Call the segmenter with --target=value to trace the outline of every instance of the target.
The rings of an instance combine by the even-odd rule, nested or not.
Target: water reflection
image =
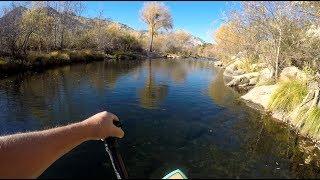
[[[154,79],[154,74],[152,71],[151,60],[150,60],[147,62],[148,66],[148,73],[145,84],[144,84],[143,88],[138,91],[139,92],[140,100],[140,105],[145,108],[149,109],[153,109],[158,107],[159,103],[167,96],[168,92],[168,86],[163,84],[156,84],[155,80]]]
[[[0,91],[1,99],[0,104],[3,110],[1,114],[0,119],[5,120],[27,121],[31,116],[39,121],[41,127],[49,127],[58,124],[65,124],[70,122],[70,119],[76,119],[80,116],[77,116],[81,110],[85,111],[86,106],[79,106],[80,103],[86,104],[88,99],[82,99],[81,95],[85,94],[86,89],[93,89],[97,91],[97,96],[103,96],[108,89],[110,90],[114,89],[116,83],[119,78],[137,68],[142,62],[138,61],[134,62],[120,62],[116,61],[110,62],[106,61],[104,62],[98,62],[87,64],[68,66],[49,70],[44,72],[36,73],[31,73],[21,74],[0,80]],[[6,129],[9,127],[2,127],[1,132],[9,133],[15,129]],[[93,95],[90,99],[95,99]],[[10,117],[9,119],[5,117]]]
[[[208,95],[212,98],[213,102],[221,106],[228,107],[234,105],[234,100],[239,97],[238,93],[233,90],[230,88],[224,85],[223,72],[223,70],[221,69],[216,69],[216,74],[215,76],[209,85],[208,90]]]
[[[119,143],[130,177],[158,178],[163,177],[165,173],[177,168],[181,169],[191,178],[250,178],[254,177],[263,178],[314,178],[319,177],[319,152],[315,150],[305,152],[302,147],[311,147],[306,142],[285,126],[273,120],[267,115],[262,115],[257,111],[251,109],[238,100],[239,94],[224,86],[222,74],[209,63],[205,61],[188,60],[184,61],[166,60],[154,60],[150,61],[109,61],[67,66],[53,69],[40,73],[27,73],[0,80],[0,130],[1,134],[40,129],[66,124],[82,119],[98,111],[106,109],[118,115],[123,122],[126,133],[125,138]],[[94,141],[83,144],[59,160],[44,173],[42,177],[91,177],[110,178],[113,174],[109,161],[104,153],[103,144]]]

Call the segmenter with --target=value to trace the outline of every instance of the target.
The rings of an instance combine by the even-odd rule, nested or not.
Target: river
[[[190,178],[309,178],[320,178],[319,167],[313,162],[305,163],[308,154],[300,149],[298,145],[305,141],[284,125],[257,111],[245,105],[239,98],[239,94],[224,85],[222,72],[206,61],[186,60],[158,60],[147,61],[106,61],[60,67],[41,72],[20,74],[0,79],[0,131],[1,135],[49,128],[78,121],[103,110],[107,110],[117,115],[123,123],[126,136],[118,143],[130,178],[161,178],[169,172],[179,168]],[[57,161],[42,174],[39,178],[55,178],[84,177],[115,178],[109,159],[104,150],[104,144],[100,141],[88,141],[75,148]]]

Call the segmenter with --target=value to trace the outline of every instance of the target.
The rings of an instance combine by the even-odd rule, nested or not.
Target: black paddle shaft
[[[116,175],[118,179],[128,179],[128,175],[120,153],[118,150],[117,145],[117,138],[113,137],[109,137],[105,139],[104,142],[106,146],[106,150],[107,150]],[[119,121],[113,121],[113,124],[117,127],[121,128],[122,126],[121,122]]]

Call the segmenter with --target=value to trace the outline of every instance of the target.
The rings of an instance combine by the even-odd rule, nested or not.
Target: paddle
[[[120,179],[128,179],[128,175],[124,164],[120,153],[117,148],[117,138],[113,137],[109,137],[109,138],[104,139],[104,142],[106,150],[109,156],[115,173],[117,178]],[[122,126],[121,122],[119,121],[113,121],[113,124],[118,127],[121,128]]]

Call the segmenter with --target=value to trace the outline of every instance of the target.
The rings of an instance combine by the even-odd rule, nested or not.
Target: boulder
[[[279,80],[282,81],[292,80],[294,79],[305,80],[307,79],[307,75],[302,71],[298,69],[298,68],[294,66],[292,66],[284,68],[280,74],[280,76]]]
[[[274,71],[272,69],[268,68],[265,68],[261,70],[260,73],[260,79],[271,79],[273,76]]]
[[[250,68],[255,71],[261,68],[264,68],[268,65],[265,63],[254,63],[256,64],[252,64]]]
[[[235,61],[227,66],[223,74],[225,75],[223,76],[231,77],[243,74],[246,72],[242,71],[244,70],[238,69],[238,65],[242,63],[243,62],[239,60],[235,60]]]
[[[257,83],[259,79],[259,77],[254,77],[250,79],[249,84],[249,85],[253,85],[257,84]]]
[[[257,72],[252,72],[254,73],[250,73],[234,76],[233,75],[233,79],[228,83],[227,82],[227,86],[238,86],[243,87],[249,85],[253,85],[254,82],[255,84],[258,79],[259,75],[259,73]]]
[[[242,96],[240,97],[243,99],[251,102],[262,106],[265,109],[267,109],[269,102],[270,99],[272,94],[277,87],[279,85],[262,85],[264,86],[259,86],[255,87],[249,91],[249,92]]]
[[[265,68],[260,71],[260,75],[257,83],[255,84],[259,84],[261,85],[267,83],[272,82],[273,78],[274,71],[272,70],[274,69],[269,68]]]

